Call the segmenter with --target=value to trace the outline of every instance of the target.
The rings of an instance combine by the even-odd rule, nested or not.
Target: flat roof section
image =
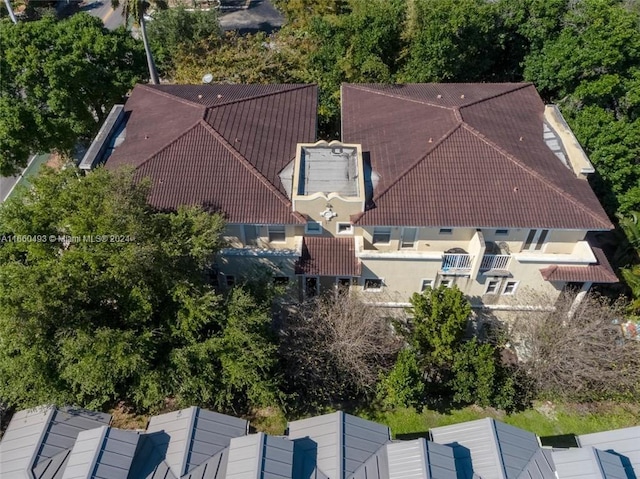
[[[360,195],[358,177],[358,157],[356,148],[344,146],[302,146],[299,186],[298,195],[310,195],[320,192],[326,194],[335,192],[343,196],[356,197]]]

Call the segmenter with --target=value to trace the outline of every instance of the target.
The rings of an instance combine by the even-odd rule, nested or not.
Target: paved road
[[[259,31],[263,31],[269,33],[280,28],[284,23],[285,19],[271,3],[269,0],[245,0],[245,8],[232,9],[231,11],[225,9],[221,9],[219,22],[222,30],[237,30],[241,33],[254,33]],[[223,2],[223,5],[231,5],[233,2]]]
[[[42,164],[46,163],[49,158],[49,154],[43,154],[39,155],[34,155],[29,158],[27,167],[18,175],[10,177],[0,177],[0,202],[5,201],[9,195],[13,192],[16,187],[20,184],[28,183],[28,179],[36,174]]]
[[[121,0],[121,5],[115,11],[111,6],[110,0],[91,0],[82,3],[78,11],[83,11],[102,19],[107,29],[112,30],[125,23],[125,20],[122,15],[122,5],[123,1]]]

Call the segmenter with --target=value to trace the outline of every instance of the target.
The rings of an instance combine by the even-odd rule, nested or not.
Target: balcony
[[[487,254],[483,256],[482,261],[480,267],[480,271],[483,272],[493,270],[508,270],[508,268],[511,256],[502,254]]]
[[[468,254],[458,254],[444,253],[442,259],[441,272],[448,274],[469,274],[472,268],[473,257]]]

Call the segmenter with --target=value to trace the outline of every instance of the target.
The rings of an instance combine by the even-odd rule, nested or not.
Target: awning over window
[[[598,262],[587,266],[558,266],[554,265],[540,270],[544,280],[552,282],[581,282],[604,283],[617,283],[619,280],[610,265],[602,249],[595,247],[591,247]]]
[[[312,238],[306,237],[303,244],[301,257],[296,266],[296,274],[301,274],[323,276],[360,276],[360,264],[355,254],[354,238],[340,238],[318,237]]]

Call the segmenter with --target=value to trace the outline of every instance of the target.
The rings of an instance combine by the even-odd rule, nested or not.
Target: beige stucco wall
[[[354,237],[361,236],[362,251],[361,264],[362,273],[354,288],[362,290],[367,277],[384,279],[384,286],[381,292],[363,291],[373,301],[406,303],[412,294],[419,291],[424,279],[431,279],[436,287],[443,278],[451,279],[474,303],[493,305],[530,306],[533,298],[531,291],[536,291],[555,298],[565,284],[551,284],[542,278],[540,270],[551,265],[586,266],[593,256],[588,245],[583,241],[586,231],[550,230],[546,243],[541,250],[522,252],[522,245],[529,233],[529,229],[509,229],[509,235],[495,235],[495,230],[484,229],[481,233],[471,228],[456,228],[449,234],[439,234],[439,228],[419,228],[415,248],[401,249],[402,227],[391,227],[391,242],[387,245],[372,245],[373,227],[354,227],[354,235],[336,235],[337,223],[349,221],[338,217],[329,221],[321,220],[324,236]],[[258,251],[254,256],[219,256],[218,265],[221,273],[231,274],[239,278],[262,268],[270,269],[275,276],[295,277],[295,250],[305,232],[305,225],[286,225],[287,241],[280,243],[267,243],[268,226],[259,226],[259,238],[250,246],[259,249],[289,249],[291,254],[270,256],[264,251]],[[507,243],[511,254],[509,265],[510,278],[488,277],[478,270],[487,240]],[[443,252],[456,247],[463,249],[475,258],[470,277],[445,275],[440,274]],[[228,225],[224,236],[233,245],[239,245],[244,236],[241,225]],[[518,281],[516,293],[512,295],[502,295],[506,281]],[[489,280],[500,280],[499,294],[485,294]],[[336,281],[334,277],[321,277],[321,288],[326,291],[333,289]],[[385,257],[386,253],[395,257]]]
[[[417,251],[445,251],[452,248],[460,248],[468,250],[470,241],[473,237],[475,233],[475,229],[453,229],[451,234],[439,234],[440,228],[418,228],[416,245],[414,249]],[[374,227],[362,227],[357,229],[356,233],[361,235],[364,240],[364,249],[375,251],[399,251],[403,228],[395,226],[391,228],[391,240],[389,244],[373,244]]]

